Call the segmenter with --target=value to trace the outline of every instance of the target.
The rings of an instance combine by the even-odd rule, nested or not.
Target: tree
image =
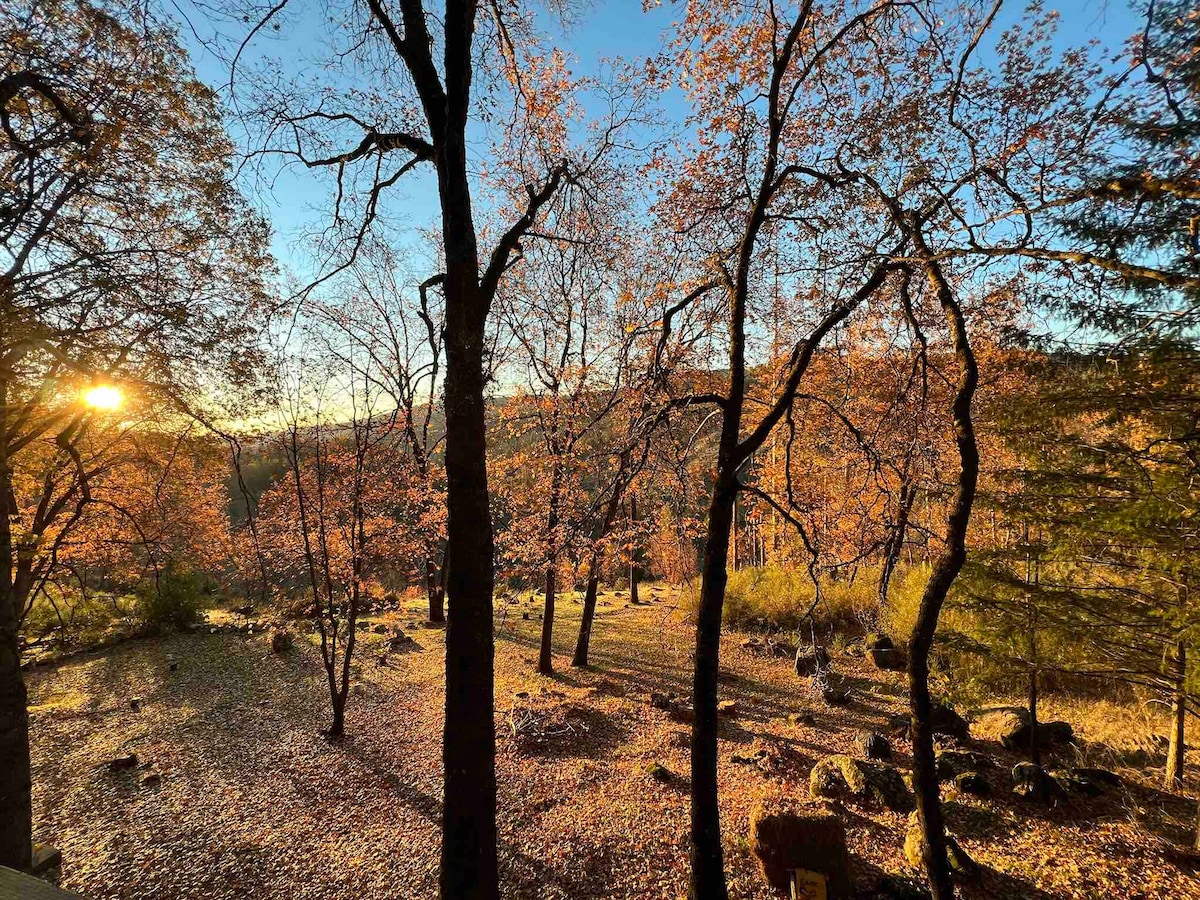
[[[267,84],[252,106],[263,129],[260,153],[329,174],[334,194],[332,223],[323,240],[335,271],[352,263],[382,211],[387,191],[419,166],[431,168],[437,183],[444,324],[448,573],[445,580],[450,609],[446,646],[446,710],[443,746],[444,788],[441,893],[444,898],[496,898],[499,890],[496,860],[493,599],[495,550],[490,512],[486,452],[487,323],[501,281],[521,255],[521,241],[535,239],[537,225],[556,194],[582,181],[612,147],[626,113],[618,102],[588,151],[571,155],[567,141],[573,87],[563,55],[542,47],[531,18],[520,8],[488,6],[481,17],[477,3],[451,0],[435,11],[420,0],[349,0],[330,15],[323,9],[313,20],[331,23],[335,50],[323,71],[328,82],[317,86]],[[473,178],[468,125],[489,125],[494,102],[508,105],[485,182]],[[490,191],[496,199],[491,251],[482,250],[475,202]],[[262,8],[251,36],[277,16],[301,13],[299,1]]]
[[[60,535],[78,523],[92,496],[91,485],[109,464],[93,442],[103,428],[102,417],[81,399],[86,387],[118,382],[147,399],[186,392],[214,369],[242,382],[251,377],[257,356],[252,338],[265,307],[264,279],[271,275],[264,225],[248,211],[231,183],[230,148],[211,92],[195,79],[172,32],[137,4],[68,2],[7,5],[0,19],[0,179],[0,234],[4,263],[0,278],[3,371],[0,382],[0,545],[0,756],[7,760],[0,777],[0,864],[23,869],[30,861],[31,816],[28,729],[17,633],[34,589],[56,558],[45,541],[52,528]],[[15,496],[14,472],[23,456],[39,445],[50,451],[34,504]]]

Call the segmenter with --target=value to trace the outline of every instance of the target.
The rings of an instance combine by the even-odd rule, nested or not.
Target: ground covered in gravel
[[[419,604],[379,617],[411,634],[419,646],[378,663],[388,636],[364,630],[344,742],[331,746],[318,733],[327,722],[328,699],[317,652],[303,635],[287,653],[274,653],[262,634],[199,633],[133,641],[30,672],[36,838],[64,851],[59,883],[90,898],[154,900],[424,898],[437,896],[443,631],[419,626]],[[539,626],[536,603],[518,600],[498,614],[496,713],[503,894],[520,898],[679,898],[686,894],[688,811],[687,715],[662,698],[689,693],[691,630],[670,589],[646,588],[644,605],[630,606],[624,593],[605,593],[593,636],[592,669],[568,667],[579,605],[562,602],[555,677],[533,675]],[[1073,799],[1050,808],[1012,798],[1008,772],[1017,757],[982,739],[973,746],[995,758],[993,799],[979,799],[946,789],[949,824],[984,872],[962,891],[966,897],[1200,897],[1196,860],[1187,850],[1196,801],[1155,788],[1162,770],[1119,768],[1124,784],[1095,799]],[[732,896],[773,897],[755,868],[746,836],[751,808],[771,791],[806,797],[812,764],[833,753],[855,753],[859,729],[886,731],[887,718],[903,708],[902,678],[835,651],[832,664],[849,678],[854,700],[848,708],[829,708],[796,677],[789,659],[761,655],[739,634],[728,634],[723,649],[722,699],[737,701],[721,728],[722,811]],[[915,874],[904,858],[905,815],[849,801],[845,816],[861,896],[893,896]],[[1105,716],[1105,732],[1121,733],[1121,708],[1113,707]],[[896,766],[910,763],[904,740],[892,737]],[[133,753],[138,761],[132,768],[112,770],[108,762]],[[1075,726],[1080,738],[1096,740],[1085,723]],[[1091,762],[1105,749],[1094,743],[1086,750]],[[1062,701],[1063,718],[1080,708]],[[1131,711],[1130,741],[1139,728]]]

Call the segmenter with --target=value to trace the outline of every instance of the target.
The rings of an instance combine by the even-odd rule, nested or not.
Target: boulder
[[[272,631],[270,638],[270,645],[273,652],[278,653],[282,653],[291,649],[294,643],[294,636],[289,630],[280,628]]]
[[[865,646],[868,651],[873,650],[888,650],[895,649],[894,642],[887,634],[875,632],[867,635],[865,639]]]
[[[907,654],[905,650],[894,648],[874,648],[868,649],[867,654],[873,664],[880,670],[902,672],[906,670],[907,664]]]
[[[803,678],[810,677],[819,671],[828,667],[830,660],[828,652],[822,646],[814,649],[810,647],[797,650],[795,658],[795,669],[797,676]]]
[[[1102,768],[1088,767],[1076,767],[1071,770],[1073,775],[1107,787],[1120,787],[1122,783],[1120,776],[1113,772]]]
[[[847,848],[845,827],[835,805],[822,802],[804,802],[779,796],[769,796],[760,801],[751,812],[749,838],[750,848],[766,880],[778,891],[789,892],[791,871],[799,869],[824,876],[827,900],[849,900],[853,895],[849,854]]]
[[[660,783],[668,783],[674,779],[673,773],[660,763],[656,762],[649,765],[646,770],[648,775],[654,780]]]
[[[1029,711],[1022,707],[1006,707],[987,711],[976,720],[976,731],[982,736],[995,736],[1006,749],[1013,751],[1029,751],[1030,739],[1033,732]],[[1074,739],[1073,728],[1069,723],[1060,721],[1038,722],[1037,737],[1040,748],[1051,749],[1056,746],[1072,743]]]
[[[1048,770],[1048,774],[1062,790],[1066,794],[1088,797],[1096,797],[1102,795],[1107,788],[1104,784],[1080,774],[1080,769],[1055,768]]]
[[[951,871],[958,879],[969,880],[978,874],[979,866],[962,848],[952,833],[946,832],[947,859]],[[923,838],[918,823],[911,820],[906,834],[904,848],[905,856],[910,865],[918,868],[922,867]]]
[[[940,749],[935,752],[935,763],[939,781],[945,781],[950,780],[961,774],[978,771],[991,767],[993,761],[979,752],[949,749]]]
[[[873,802],[897,812],[906,812],[914,808],[914,799],[898,770],[889,765],[858,760],[839,754],[820,761],[813,768],[810,774],[810,794],[815,797],[833,798],[852,797]]]
[[[955,787],[963,793],[979,797],[989,797],[992,793],[992,786],[986,777],[980,773],[972,771],[973,772],[964,772],[954,777],[953,782]]]
[[[940,701],[933,701],[931,711],[931,726],[934,734],[948,736],[964,742],[970,740],[970,724],[948,704]],[[902,734],[906,737],[911,737],[911,717],[907,714],[898,714],[889,718],[889,726],[894,733]]]
[[[389,652],[398,653],[404,653],[418,651],[422,649],[421,645],[401,630],[397,628],[395,632],[387,642],[386,647]]]
[[[1041,767],[1027,761],[1018,763],[1012,771],[1013,785],[1013,794],[1022,799],[1034,800],[1047,803],[1060,799],[1065,793],[1061,785]]]
[[[874,732],[863,731],[858,733],[856,743],[865,758],[875,760],[889,760],[892,752],[890,743],[884,736]]]

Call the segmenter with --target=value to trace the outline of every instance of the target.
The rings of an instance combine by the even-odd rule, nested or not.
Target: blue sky
[[[640,0],[611,0],[579,8],[573,25],[558,35],[559,45],[573,56],[573,69],[582,74],[596,73],[604,59],[621,58],[636,61],[658,51],[674,19],[682,13],[682,7],[668,2],[644,12]],[[251,197],[274,226],[276,252],[285,267],[305,279],[313,273],[310,255],[298,242],[298,236],[327,218],[329,205],[328,187],[305,172],[282,175],[268,191],[255,186]],[[1113,49],[1141,27],[1139,15],[1126,0],[1070,0],[1045,6],[1060,13],[1061,27],[1056,41],[1063,49],[1096,39]],[[290,60],[287,65],[306,66],[306,58],[316,56],[324,37],[323,23],[307,19],[284,21],[279,33],[266,32],[254,42],[259,51]],[[429,174],[410,179],[388,196],[388,214],[416,237],[417,229],[436,221],[436,189]],[[229,76],[226,65],[204,50],[187,25],[180,30],[202,80],[223,91]],[[678,90],[659,99],[663,123],[680,122],[687,111]],[[996,24],[997,32],[1021,17],[1026,5],[1012,2],[1002,12]],[[194,8],[188,13],[192,25],[203,34],[208,25]],[[240,37],[236,28],[224,27],[225,34]]]

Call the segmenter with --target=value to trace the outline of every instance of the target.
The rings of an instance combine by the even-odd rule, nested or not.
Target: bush
[[[769,628],[790,631],[816,629],[819,634],[857,634],[881,624],[901,646],[906,643],[928,572],[924,566],[898,570],[893,577],[883,624],[879,623],[878,570],[873,567],[861,567],[853,580],[822,578],[822,601],[813,608],[815,592],[812,581],[805,569],[771,566],[764,568],[744,568],[729,573],[723,612],[723,624],[735,628]],[[699,602],[700,578],[695,578],[687,586],[686,597],[693,610]],[[806,618],[812,608],[811,624]]]
[[[203,580],[198,573],[169,565],[159,573],[157,584],[152,580],[139,591],[137,610],[139,618],[147,625],[186,628],[196,624],[205,605],[204,599]]]

